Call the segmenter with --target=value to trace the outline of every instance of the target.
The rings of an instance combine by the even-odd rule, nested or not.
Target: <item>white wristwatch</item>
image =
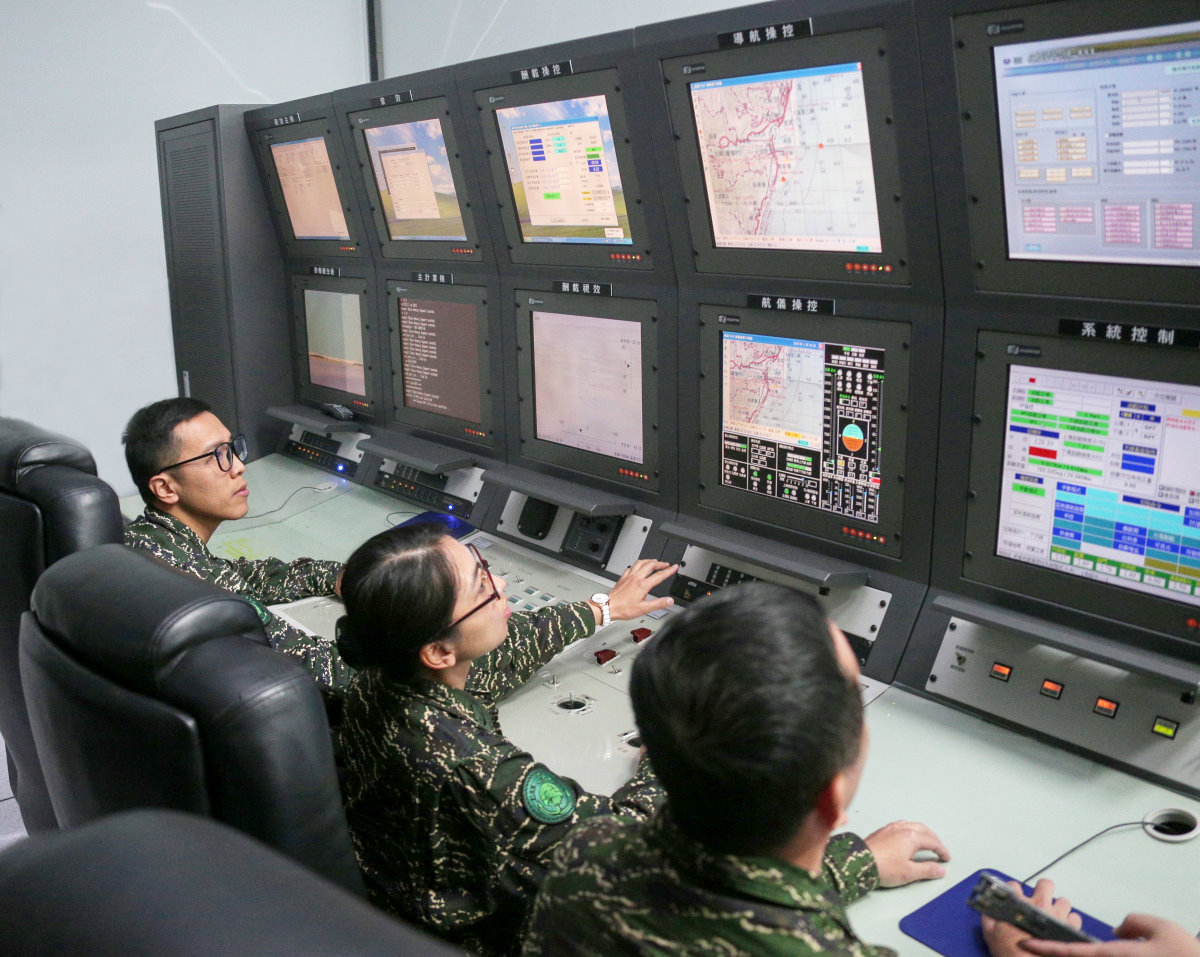
[[[609,626],[612,621],[610,606],[610,596],[605,593],[596,593],[591,596],[590,600],[599,606],[601,610],[602,618],[599,628],[603,628]]]

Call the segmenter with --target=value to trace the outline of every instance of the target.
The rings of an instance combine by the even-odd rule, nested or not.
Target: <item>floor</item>
[[[13,796],[8,777],[7,762],[5,758],[2,739],[0,739],[0,850],[26,836],[17,804]]]

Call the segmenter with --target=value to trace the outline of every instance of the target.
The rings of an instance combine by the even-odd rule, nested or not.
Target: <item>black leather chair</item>
[[[6,746],[9,778],[26,830],[31,833],[57,827],[29,726],[18,668],[18,639],[20,615],[28,609],[31,590],[42,571],[66,554],[102,543],[121,541],[122,523],[117,497],[111,488],[96,476],[96,464],[87,449],[70,439],[18,419],[0,417],[0,733]]]
[[[240,597],[122,546],[104,545],[63,558],[40,577],[21,626],[20,663],[33,732],[56,815],[63,828],[77,826],[107,813],[142,807],[173,809],[209,816],[250,834],[347,888],[363,893],[339,792],[329,727],[321,695],[311,676],[292,660],[270,648],[253,607]]]
[[[462,952],[404,924],[244,835],[210,820],[174,812],[143,810],[114,815],[77,829],[30,838],[0,853],[0,924],[4,929],[0,951],[9,957],[213,957],[217,955],[401,957],[452,957]]]

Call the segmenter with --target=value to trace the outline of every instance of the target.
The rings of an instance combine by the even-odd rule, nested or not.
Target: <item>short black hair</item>
[[[702,599],[673,619],[640,651],[633,668],[630,690],[637,725],[653,766],[668,794],[667,810],[683,832],[715,853],[771,855],[792,839],[832,777],[852,764],[861,745],[863,720],[859,688],[841,669],[826,616],[812,597],[772,583],[751,583],[728,588]]]
[[[149,480],[177,458],[180,444],[174,430],[181,424],[203,413],[212,411],[208,403],[189,397],[175,397],[158,401],[139,409],[130,419],[122,437],[127,465],[134,482],[144,502],[152,506],[157,500],[149,487]]]
[[[396,680],[405,680],[417,672],[421,647],[445,631],[451,620],[456,598],[457,574],[453,561],[442,546],[449,535],[445,526],[434,522],[395,527],[372,537],[356,549],[344,565],[341,590],[347,613],[338,626],[338,649],[345,662],[358,669],[377,667]]]

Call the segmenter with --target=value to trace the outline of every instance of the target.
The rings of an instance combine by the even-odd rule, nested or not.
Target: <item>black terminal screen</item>
[[[657,435],[657,341],[653,301],[518,292],[522,303],[518,331],[521,390],[521,441],[524,454],[552,464],[633,487],[654,491],[659,488]]]
[[[492,411],[489,390],[488,323],[485,288],[472,286],[389,282],[388,287],[392,355],[394,416],[396,422],[474,443],[489,443],[492,426]]]
[[[804,317],[701,305],[701,455],[699,504],[735,518],[742,517],[899,557],[904,497],[898,477],[904,470],[908,376],[907,324],[835,317]]]
[[[1200,386],[1195,375],[1194,348],[1142,347],[984,331],[979,336],[975,410],[977,422],[970,463],[972,495],[969,501],[964,577],[1078,610],[1174,634],[1200,604]]]

